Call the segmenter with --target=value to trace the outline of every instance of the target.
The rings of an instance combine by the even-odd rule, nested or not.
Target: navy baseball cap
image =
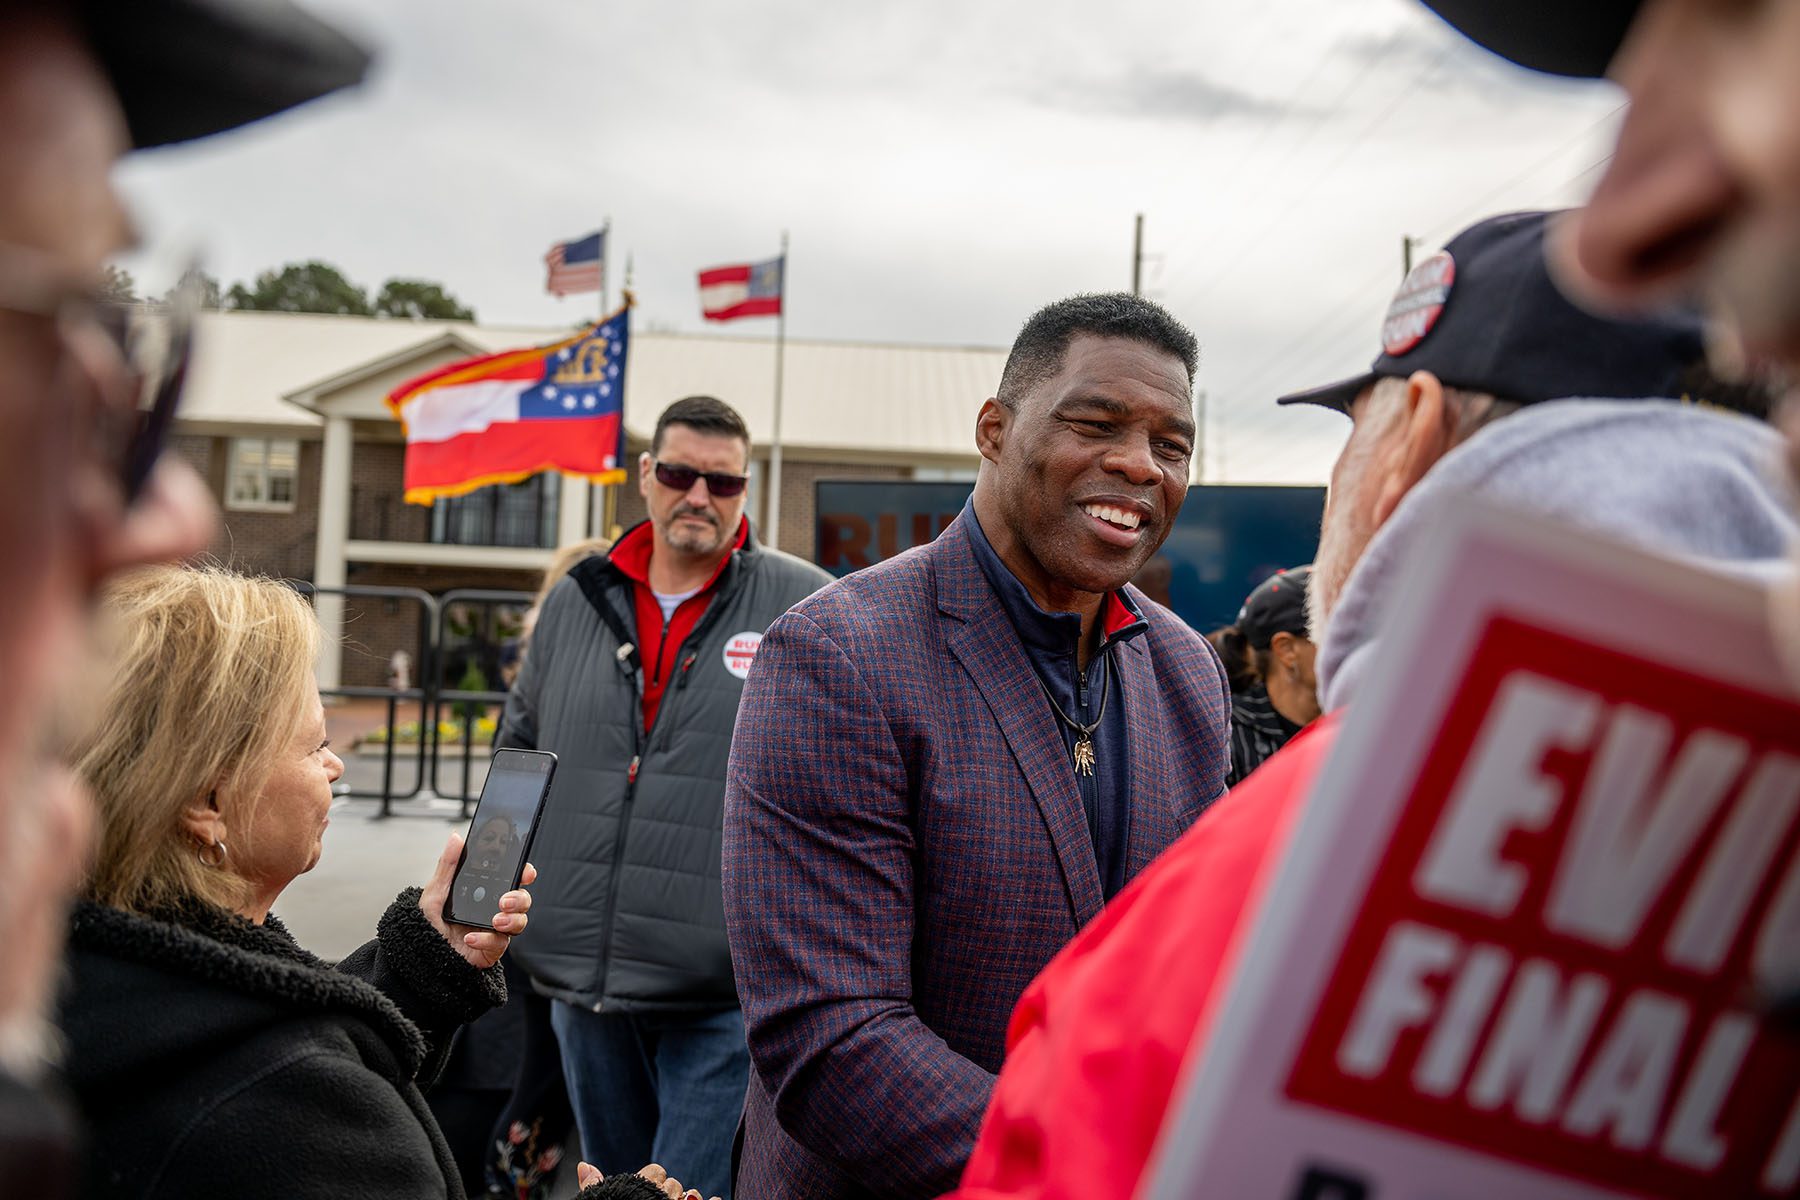
[[[1276,573],[1253,590],[1240,609],[1236,623],[1251,647],[1258,650],[1268,649],[1277,633],[1285,632],[1302,637],[1308,636],[1306,601],[1313,567],[1309,564]]]
[[[111,83],[127,122],[133,146],[139,149],[187,141],[242,126],[360,82],[370,63],[370,53],[346,34],[287,0],[79,0],[71,7],[90,48]]]
[[[1587,78],[1603,77],[1640,7],[1641,0],[1424,0],[1425,4],[1456,29],[1481,46],[1521,66],[1551,74]]]
[[[1549,275],[1543,239],[1551,213],[1530,212],[1493,217],[1467,229],[1408,273],[1390,305],[1381,332],[1382,350],[1366,373],[1336,383],[1280,397],[1279,404],[1312,403],[1345,412],[1363,389],[1382,377],[1404,378],[1421,369],[1430,372],[1446,385],[1524,404],[1564,398],[1679,398],[1687,392],[1692,370],[1706,359],[1702,317],[1696,309],[1677,309],[1627,318],[1595,316],[1566,300]]]

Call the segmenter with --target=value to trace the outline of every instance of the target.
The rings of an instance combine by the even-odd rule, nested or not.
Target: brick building
[[[585,482],[545,475],[518,485],[492,487],[427,507],[402,502],[403,440],[383,400],[403,380],[459,358],[554,341],[568,329],[275,313],[207,312],[197,332],[196,359],[172,446],[199,469],[219,499],[225,521],[212,555],[237,568],[329,586],[409,587],[439,597],[451,589],[532,590],[556,546],[587,536],[602,508]],[[1006,352],[997,349],[791,341],[785,360],[779,545],[792,553],[813,556],[814,482],[827,478],[973,478],[973,416],[997,384]],[[634,331],[626,376],[626,421],[631,481],[617,490],[615,522],[625,528],[644,517],[635,464],[663,407],[686,394],[715,394],[742,411],[755,439],[749,513],[763,535],[773,418],[774,345],[769,339]],[[322,684],[374,685],[385,681],[394,651],[418,654],[418,605],[402,597],[319,598],[320,619],[343,635],[319,664]],[[477,608],[458,606],[445,623],[472,621]],[[510,621],[505,611],[482,620]]]

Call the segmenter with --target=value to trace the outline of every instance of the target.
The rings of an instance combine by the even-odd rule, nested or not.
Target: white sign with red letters
[[[1456,507],[1419,551],[1409,590],[1388,615],[1378,664],[1355,701],[1237,956],[1232,982],[1190,1058],[1144,1194],[1155,1200],[1221,1196],[1278,1200],[1435,1200],[1772,1197],[1800,1192],[1800,1037],[1763,1016],[1759,997],[1800,977],[1800,702],[1779,669],[1760,589],[1475,504]]]

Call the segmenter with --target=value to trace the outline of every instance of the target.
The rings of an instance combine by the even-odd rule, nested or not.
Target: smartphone
[[[501,895],[518,887],[555,770],[556,756],[550,752],[503,748],[493,755],[445,905],[444,916],[448,922],[492,930]]]

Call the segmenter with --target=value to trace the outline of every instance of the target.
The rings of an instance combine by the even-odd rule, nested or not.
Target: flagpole
[[[606,536],[610,529],[616,501],[613,484],[589,487],[587,523],[589,536]],[[606,215],[600,232],[599,295],[599,320],[604,320],[608,312],[606,279],[607,263],[611,252],[609,247],[611,222],[610,215]],[[623,405],[619,421],[623,422]]]
[[[600,236],[600,263],[599,316],[603,321],[608,311],[606,276],[607,260],[610,254],[608,244],[610,240],[610,214],[604,218]]]
[[[611,484],[604,488],[599,530],[598,535],[611,540],[618,521],[618,505],[620,484]],[[621,294],[621,320],[628,322],[632,294],[633,276],[631,259],[628,255]],[[624,428],[626,396],[626,374],[619,378],[620,400],[620,421],[621,435],[619,440],[622,448],[625,444]],[[624,462],[620,462],[620,468],[629,471]]]
[[[788,243],[788,232],[784,230],[781,236],[780,275],[780,303],[778,315],[772,439],[770,453],[768,488],[765,508],[767,523],[764,540],[769,546],[779,549],[781,484],[782,480],[782,423],[783,373],[785,349],[786,283]]]

